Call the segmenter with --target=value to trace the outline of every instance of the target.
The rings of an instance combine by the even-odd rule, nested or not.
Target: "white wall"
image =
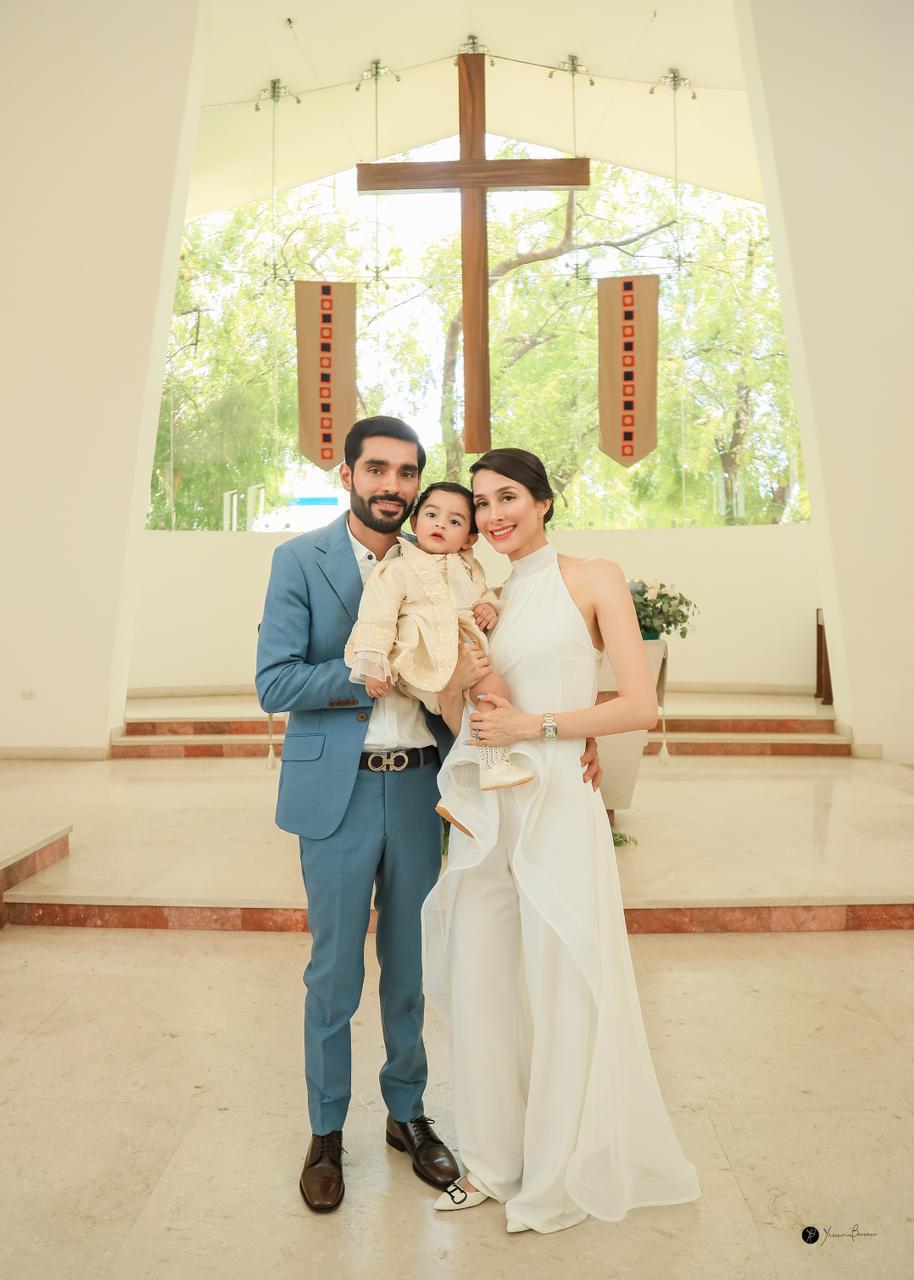
[[[778,276],[816,533],[836,698],[860,745],[882,744],[886,758],[914,759],[914,673],[910,639],[914,630],[914,502],[910,499],[914,468],[914,411],[910,385],[914,342],[914,242],[910,215],[914,202],[914,111],[911,96],[911,67],[914,62],[914,7],[909,0],[734,0]]]
[[[0,748],[104,749],[123,702],[130,642],[130,558],[143,528],[180,234],[200,105],[197,71],[200,0],[160,0],[153,6],[123,5],[115,0],[49,1],[5,0],[0,21],[0,82],[5,96],[0,244],[4,253],[0,396],[3,496],[0,506],[0,599],[4,613],[0,636]]]
[[[815,612],[818,602],[814,528],[800,525],[722,529],[638,530],[593,533],[559,532],[552,537],[560,552],[617,559],[628,577],[660,577],[674,583],[701,606],[696,628],[686,639],[671,637],[670,683],[814,690],[815,681]],[[253,684],[256,638],[273,548],[289,535],[149,532],[143,536],[139,575],[139,599],[129,679],[131,689],[242,688]],[[493,583],[505,577],[507,560],[482,543],[479,554]]]

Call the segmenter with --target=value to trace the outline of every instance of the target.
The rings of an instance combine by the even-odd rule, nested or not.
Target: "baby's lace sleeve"
[[[366,676],[383,680],[389,673],[388,658],[395,643],[399,613],[405,593],[405,589],[400,558],[395,558],[378,566],[369,577],[361,597],[358,620],[352,630],[344,650],[344,662],[351,669],[350,682],[363,684]]]
[[[349,679],[352,683],[364,684],[367,678],[382,681],[392,677],[392,671],[386,655],[378,652],[366,651],[360,651],[352,654],[352,664]]]

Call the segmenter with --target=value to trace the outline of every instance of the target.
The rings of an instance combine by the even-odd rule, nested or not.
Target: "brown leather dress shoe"
[[[305,1202],[312,1211],[319,1213],[332,1211],[339,1207],[344,1195],[344,1184],[342,1168],[342,1131],[337,1130],[325,1135],[313,1135],[300,1180],[300,1190]]]
[[[460,1177],[460,1171],[454,1156],[432,1129],[434,1121],[423,1115],[404,1122],[398,1122],[388,1114],[386,1133],[386,1141],[388,1145],[409,1155],[416,1175],[431,1185],[444,1189]]]

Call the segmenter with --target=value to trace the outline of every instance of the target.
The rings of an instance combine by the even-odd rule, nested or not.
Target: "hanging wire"
[[[279,97],[278,93],[279,81],[273,80],[271,132],[271,275],[274,288],[277,280],[277,134]]]
[[[677,90],[674,86],[672,97],[673,123],[674,177],[675,218],[676,236],[676,261],[677,275],[681,277],[682,259],[681,195],[679,168],[678,102]]]
[[[683,260],[681,187],[679,168],[678,95],[681,88],[689,88],[693,100],[698,97],[690,80],[682,75],[677,68],[670,68],[649,90],[652,95],[660,85],[669,87],[672,92],[673,136],[673,162],[674,188],[677,300],[679,315],[679,370],[680,436],[681,517],[684,526],[686,522],[686,456],[685,433],[685,302],[682,277]]]
[[[298,91],[294,94],[298,100],[313,93],[328,93],[328,102],[332,114],[339,128],[347,139],[360,162],[364,160],[361,149],[351,133],[329,94],[330,90],[351,86],[353,82],[347,81],[339,84],[323,86],[318,83],[316,87],[309,90]],[[298,36],[292,18],[287,18],[284,23],[295,42],[314,80],[319,82],[319,78],[304,46]]]
[[[271,254],[270,305],[272,325],[271,344],[271,383],[273,446],[277,460],[280,452],[279,372],[280,308],[282,299],[278,271],[278,201],[277,159],[278,139],[278,114],[281,95],[278,91],[281,82],[273,80],[274,91],[272,99],[271,186]],[[246,525],[250,515],[246,510]]]
[[[624,67],[621,76],[610,81],[612,88],[611,94],[606,106],[597,121],[588,139],[585,154],[590,152],[592,141],[598,134],[611,110],[614,106],[620,90],[620,86],[627,81],[629,72],[649,33],[657,16],[658,11],[654,8]],[[597,80],[609,78],[596,76]]]
[[[680,465],[681,487],[681,515],[683,527],[686,523],[686,441],[685,414],[685,307],[682,277],[683,256],[682,245],[681,189],[679,171],[678,100],[678,85],[674,83],[672,95],[673,111],[674,167],[677,290],[680,312],[679,338],[680,354]]]
[[[578,307],[577,322],[575,327],[574,350],[574,417],[576,444],[576,452],[580,457],[583,443],[582,417],[581,370],[582,366],[581,355],[581,332],[584,321],[585,307]],[[578,509],[575,515],[575,523],[580,524],[581,500],[579,495]],[[583,298],[584,290],[580,289],[579,297]]]
[[[571,92],[572,142],[571,154],[578,156],[577,141],[576,98],[576,78],[580,75],[587,75],[591,87],[595,86],[595,81],[589,74],[588,68],[582,63],[575,54],[569,54],[565,60],[561,62],[557,68],[552,68],[549,72],[549,79],[553,78],[557,69],[569,73]]]
[[[570,72],[571,90],[572,130],[572,150],[571,154],[576,157],[578,155],[577,144],[576,92],[576,71],[573,65]]]
[[[375,162],[379,161],[380,157],[379,134],[379,96],[380,68],[378,62],[372,63],[373,81],[374,128],[374,140]]]
[[[380,251],[380,193],[376,192],[374,198],[374,285],[376,319],[381,315],[381,274]],[[374,129],[375,162],[380,159],[379,126],[379,94],[381,73],[380,64],[377,60],[372,64],[373,80]],[[377,371],[381,366],[381,325],[374,325],[375,361]]]
[[[380,234],[379,203],[380,195],[376,191],[374,201],[374,234],[375,264],[374,268],[376,301],[376,306],[380,306],[379,290],[380,276]],[[379,102],[380,70],[379,65],[376,61],[372,66],[373,74],[374,141],[375,161],[380,161],[379,126]]]

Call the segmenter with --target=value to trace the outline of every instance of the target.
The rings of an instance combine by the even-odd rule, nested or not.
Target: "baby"
[[[418,543],[399,537],[400,556],[380,563],[364,585],[358,620],[345,647],[344,660],[351,669],[350,681],[363,684],[371,697],[384,697],[395,683],[399,690],[421,701],[432,714],[440,714],[439,694],[448,682],[456,664],[459,642],[473,641],[488,653],[487,633],[495,626],[500,608],[499,590],[487,588],[485,576],[471,549],[478,536],[471,490],[453,482],[431,484],[420,496],[410,522]],[[534,775],[513,765],[506,747],[479,745],[481,788],[486,791],[528,783]],[[506,682],[494,672],[473,685],[468,694],[474,707],[479,694],[489,693],[509,698]]]

